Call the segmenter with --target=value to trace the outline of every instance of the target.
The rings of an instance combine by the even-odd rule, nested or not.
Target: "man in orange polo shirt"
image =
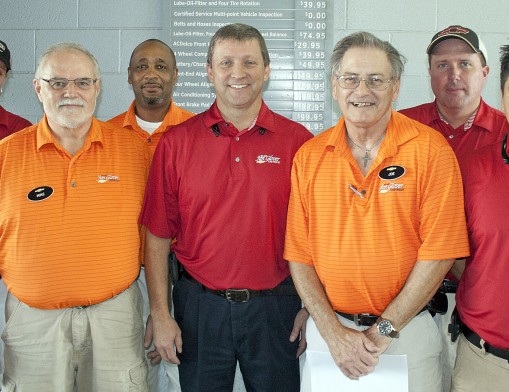
[[[134,284],[139,272],[139,228],[137,221],[140,212],[149,163],[149,153],[145,143],[132,132],[118,132],[117,128],[97,120],[93,116],[101,84],[98,62],[85,48],[73,43],[51,45],[40,58],[35,74],[34,87],[46,113],[40,122],[0,141],[0,191],[2,195],[0,214],[0,273],[7,286],[6,325],[2,337],[5,343],[5,367],[2,387],[6,390],[52,391],[96,390],[101,391],[147,390],[143,342],[142,301],[138,285]]]
[[[169,127],[180,123],[195,115],[190,112],[177,106],[172,99],[172,93],[178,77],[178,70],[173,50],[165,43],[157,39],[149,39],[139,44],[132,52],[128,69],[128,82],[132,87],[135,98],[126,112],[122,113],[107,121],[118,127],[134,131],[138,135],[147,143],[152,156],[160,138]],[[149,392],[156,392],[166,390],[172,385],[172,390],[176,392],[180,390],[177,366],[165,361],[161,370],[158,362],[161,358],[156,358],[148,367],[148,376]],[[150,311],[145,273],[142,263],[138,284],[142,294],[144,306],[144,322],[147,322]],[[147,336],[146,345],[150,346],[151,336]],[[153,354],[147,353],[147,363]],[[146,350],[152,350],[148,346]],[[144,247],[142,245],[142,256]]]
[[[441,390],[440,350],[441,346],[439,331],[429,312],[422,310],[433,295],[455,259],[469,253],[464,214],[461,176],[454,153],[444,138],[435,130],[393,111],[390,105],[398,96],[404,59],[393,46],[368,33],[360,32],[346,37],[335,46],[331,61],[333,95],[343,115],[336,125],[303,145],[296,155],[292,171],[292,186],[288,217],[284,257],[290,261],[290,269],[297,288],[321,336],[307,333],[308,348],[312,348],[316,339],[324,339],[336,364],[347,377],[354,380],[376,370],[379,355],[383,353],[407,355],[410,391],[437,392]]]

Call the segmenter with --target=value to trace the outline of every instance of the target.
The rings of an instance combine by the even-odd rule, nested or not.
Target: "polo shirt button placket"
[[[240,157],[236,157],[235,160],[235,162],[239,163],[240,161]]]

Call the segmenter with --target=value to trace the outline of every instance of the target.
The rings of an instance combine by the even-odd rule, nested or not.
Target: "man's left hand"
[[[305,351],[307,346],[306,335],[306,329],[307,321],[309,317],[309,314],[306,308],[302,308],[296,315],[292,331],[291,332],[289,340],[293,342],[297,340],[300,334],[300,339],[296,356],[297,358]]]

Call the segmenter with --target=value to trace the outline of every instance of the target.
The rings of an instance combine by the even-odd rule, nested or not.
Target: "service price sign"
[[[175,52],[179,69],[179,79],[174,94],[175,102],[193,112],[198,113],[207,109],[215,98],[214,91],[207,78],[205,67],[208,44],[213,34],[223,25],[237,22],[251,25],[257,28],[265,38],[271,60],[271,75],[263,94],[263,98],[271,109],[306,126],[309,130],[316,134],[331,126],[330,99],[328,69],[328,56],[332,48],[331,44],[327,46],[332,34],[332,1],[274,0],[243,1],[237,0],[217,0],[209,1],[187,0],[171,0],[166,8],[165,38]]]

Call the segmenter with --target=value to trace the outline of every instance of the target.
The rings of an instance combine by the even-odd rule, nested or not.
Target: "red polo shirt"
[[[501,144],[497,143],[477,151],[465,159],[462,171],[469,174],[463,176],[465,192],[465,205],[471,252],[471,256],[467,258],[466,267],[462,277],[456,297],[458,310],[463,321],[484,340],[490,344],[500,348],[509,349],[509,242],[507,238],[507,212],[509,208],[509,165],[503,163],[500,152]]]
[[[19,116],[14,114],[7,111],[0,105],[0,140],[5,137],[6,137],[15,132],[22,129],[32,125],[29,121]]]
[[[153,234],[161,238],[176,238],[178,242],[172,247],[178,258],[190,274],[203,284],[214,289],[238,288],[265,289],[274,287],[289,276],[288,264],[283,258],[284,237],[290,186],[290,176],[293,157],[298,148],[313,135],[302,126],[273,112],[263,103],[254,127],[240,132],[231,124],[224,121],[215,103],[210,109],[174,127],[162,137],[155,152],[140,220]],[[212,126],[217,126],[217,136],[213,131]]]
[[[465,131],[463,125],[455,129],[441,119],[437,109],[436,101],[410,108],[401,110],[400,113],[431,127],[440,132],[448,141],[455,153],[461,166],[464,155],[468,155],[473,151],[502,140],[503,134],[507,131],[509,127],[504,113],[488,105],[481,99],[477,114],[471,127]]]

